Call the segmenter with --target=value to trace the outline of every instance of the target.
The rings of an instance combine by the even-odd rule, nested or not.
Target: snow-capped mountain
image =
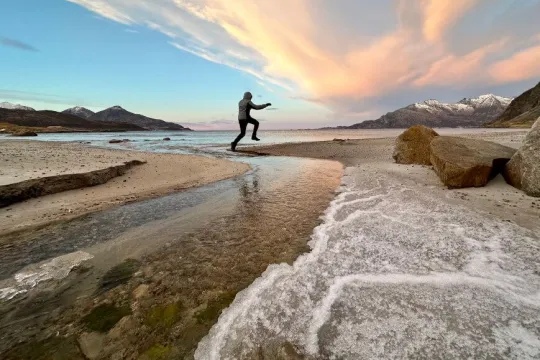
[[[36,110],[32,108],[18,104],[14,104],[7,102],[0,102],[0,108],[3,108],[13,110],[21,110],[34,111]]]
[[[90,110],[83,107],[77,106],[62,111],[62,113],[65,113],[73,115],[86,119],[90,118],[94,113],[94,112]]]
[[[465,98],[456,103],[442,103],[436,100],[431,99],[420,103],[415,103],[384,115],[376,120],[370,120],[347,127],[348,128],[407,128],[411,126],[419,124],[431,127],[480,127],[485,123],[493,120],[500,116],[509,105],[512,99],[498,96],[492,94],[488,94],[473,98]]]

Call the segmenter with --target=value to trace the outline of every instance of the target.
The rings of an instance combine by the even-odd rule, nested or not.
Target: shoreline
[[[22,181],[34,182],[47,177],[73,175],[77,177],[89,171],[97,171],[124,164],[131,161],[146,162],[128,169],[124,172],[100,185],[84,187],[33,198],[0,208],[0,234],[5,235],[41,228],[50,224],[66,221],[91,213],[108,209],[125,204],[155,198],[190,188],[204,185],[242,175],[251,169],[248,164],[193,155],[164,154],[116,149],[107,149],[74,143],[0,140],[0,158],[5,165],[0,170],[0,184],[6,185]]]
[[[403,182],[412,182],[431,188],[439,189],[446,192],[446,197],[456,204],[463,205],[474,210],[485,212],[502,221],[511,221],[521,226],[535,231],[540,230],[540,224],[537,220],[540,216],[540,200],[529,196],[508,184],[500,174],[484,187],[449,190],[444,186],[430,166],[396,164],[392,158],[392,154],[395,137],[388,138],[309,142],[305,143],[290,143],[262,146],[245,147],[237,151],[262,156],[288,156],[340,161],[346,168],[364,169],[369,171],[385,173],[397,178]],[[461,134],[456,136],[495,142],[513,148],[519,148],[523,139],[528,131],[489,132],[483,133]]]

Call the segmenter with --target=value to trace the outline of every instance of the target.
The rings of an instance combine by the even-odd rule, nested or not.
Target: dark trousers
[[[259,122],[256,120],[250,117],[249,119],[245,120],[239,120],[239,124],[241,132],[240,133],[234,141],[235,146],[245,135],[246,133],[246,129],[248,124],[253,124],[254,126],[252,137],[256,137],[257,131],[259,126]]]

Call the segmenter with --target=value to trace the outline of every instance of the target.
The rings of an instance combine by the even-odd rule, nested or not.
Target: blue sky
[[[377,3],[363,0],[297,0],[293,1],[269,0],[51,0],[44,6],[43,0],[5,0],[2,5],[2,20],[0,24],[0,100],[24,104],[39,109],[61,110],[78,104],[96,111],[117,104],[131,111],[200,128],[236,128],[237,103],[245,90],[255,93],[255,102],[272,102],[277,110],[258,113],[267,128],[297,128],[349,124],[373,118],[412,102],[433,98],[443,101],[452,101],[489,92],[505,96],[517,95],[540,80],[540,29],[536,18],[540,11],[540,0],[482,0],[384,0]]]

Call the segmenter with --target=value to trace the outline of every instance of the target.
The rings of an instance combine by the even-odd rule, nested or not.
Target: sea
[[[82,142],[95,146],[157,152],[192,153],[222,153],[238,135],[238,131],[146,131],[144,132],[121,132],[117,133],[111,132],[102,133],[98,132],[86,133],[59,133],[41,134],[37,137],[28,137],[23,140],[74,142]],[[260,130],[257,136],[263,140],[259,142],[251,140],[249,131],[239,144],[239,149],[243,146],[266,145],[274,144],[316,141],[324,141],[336,139],[365,139],[395,137],[405,130],[401,129],[314,130]],[[507,129],[492,129],[444,128],[435,130],[442,135],[476,134],[514,131]],[[108,144],[111,139],[129,139],[130,144]],[[0,134],[0,139],[22,139]],[[170,142],[163,142],[163,138],[170,138]]]

